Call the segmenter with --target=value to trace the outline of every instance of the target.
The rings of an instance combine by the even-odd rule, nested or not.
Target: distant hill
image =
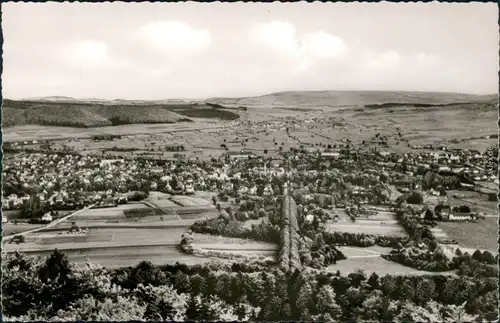
[[[59,103],[86,104],[92,104],[115,105],[141,105],[146,104],[151,105],[168,104],[192,104],[197,102],[196,100],[176,99],[149,100],[141,100],[121,99],[117,99],[109,100],[98,98],[75,98],[63,96],[50,96],[46,97],[27,98],[18,101],[40,102]]]
[[[352,107],[373,109],[380,108],[395,108],[403,106],[426,107],[437,107],[483,103],[488,109],[498,103],[498,95],[479,95],[452,93],[389,91],[291,91],[279,92],[255,97],[237,98],[215,98],[199,101],[194,101],[179,99],[170,99],[149,101],[143,100],[128,100],[124,99],[106,100],[97,98],[79,99],[61,96],[48,97],[17,101],[5,99],[3,103],[3,127],[24,124],[57,125],[61,126],[92,127],[139,123],[165,123],[188,122],[193,118],[214,118],[224,120],[233,120],[239,118],[239,111],[245,111],[249,108],[286,108],[290,109],[299,108],[347,108]]]
[[[191,122],[193,118],[216,118],[226,120],[233,120],[239,118],[238,113],[202,104],[181,104],[175,105],[141,104],[130,105],[116,104],[99,104],[76,102],[71,103],[42,101],[41,102],[4,100],[3,105],[3,126],[7,127],[17,125],[30,124],[77,127],[94,127],[133,124],[171,123],[186,122]]]
[[[497,95],[477,95],[453,93],[425,92],[385,91],[291,91],[274,93],[261,96],[242,98],[212,98],[204,101],[207,102],[221,104],[227,106],[238,106],[270,108],[275,107],[319,107],[324,108],[333,107],[363,107],[369,105],[396,104],[417,104],[438,105],[454,103],[479,102],[497,100]]]

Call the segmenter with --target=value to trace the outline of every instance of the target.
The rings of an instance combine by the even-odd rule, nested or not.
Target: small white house
[[[449,219],[451,220],[460,221],[464,221],[471,220],[471,216],[467,214],[459,214],[461,213],[453,214],[453,213],[449,215]]]
[[[42,216],[42,221],[51,222],[52,220],[52,215],[51,217],[50,213],[46,213],[46,214]]]

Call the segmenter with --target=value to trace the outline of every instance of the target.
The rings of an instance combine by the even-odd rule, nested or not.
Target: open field
[[[219,213],[216,209],[196,208],[191,209],[185,208],[183,209],[177,210],[177,215],[180,219],[185,220],[196,220],[208,218],[212,218],[216,217],[220,214]]]
[[[121,220],[125,219],[124,211],[113,207],[114,208],[109,208],[89,209],[84,212],[80,213],[72,218],[73,221],[84,220],[102,221],[113,220]]]
[[[482,249],[488,250],[496,253],[498,249],[497,239],[498,241],[498,217],[489,217],[480,220],[476,223],[464,222],[439,222],[439,226],[447,235],[451,239],[455,239],[462,245],[467,248]]]
[[[158,146],[165,142],[174,142],[186,145],[186,155],[204,158],[217,155],[224,151],[220,146],[225,138],[230,151],[238,151],[243,148],[257,152],[268,149],[270,153],[277,148],[272,142],[272,138],[284,143],[283,149],[287,150],[301,141],[340,142],[350,139],[353,144],[359,144],[364,140],[369,143],[375,133],[388,137],[389,147],[380,147],[384,150],[402,152],[412,150],[411,145],[436,144],[450,144],[452,140],[460,141],[464,148],[474,148],[477,143],[466,139],[476,136],[490,135],[496,132],[496,98],[492,96],[477,96],[442,93],[328,91],[324,92],[292,92],[278,93],[252,98],[228,99],[212,99],[221,104],[235,102],[247,107],[247,111],[238,111],[242,121],[268,121],[289,116],[295,119],[305,120],[314,117],[319,119],[290,132],[298,138],[292,139],[285,134],[286,125],[279,123],[275,126],[268,122],[267,126],[241,124],[235,127],[226,122],[215,121],[208,119],[200,120],[193,118],[194,122],[156,125],[141,124],[93,128],[77,128],[28,125],[4,128],[4,141],[24,141],[37,139],[88,138],[95,134],[148,135],[162,135],[157,138],[147,138],[131,144],[132,138],[107,142],[85,143],[86,147],[74,147],[77,151],[96,152],[116,147],[138,149],[143,152],[153,150],[164,158],[172,158],[172,153],[158,152]],[[403,129],[402,136],[408,143],[401,141],[395,136],[397,128]],[[495,139],[481,140],[486,145],[498,145]],[[312,110],[298,115],[294,108],[306,108]],[[438,104],[437,106],[415,107],[414,103],[425,104]],[[391,103],[392,105],[379,107],[367,106],[382,103]],[[452,102],[472,102],[467,104],[439,105]],[[332,126],[331,122],[324,121],[334,118],[340,126]],[[115,154],[133,155],[129,152],[119,153]],[[239,137],[234,143],[230,143],[231,138],[235,139]],[[140,109],[131,105],[128,109]]]
[[[446,232],[442,230],[443,229],[439,226],[435,227],[431,227],[430,230],[432,232],[433,236],[437,238],[438,240],[441,239],[449,239],[449,238]]]
[[[26,222],[29,220],[27,219],[22,217],[22,211],[20,210],[2,210],[3,215],[5,215],[9,221],[13,222],[11,221],[17,220],[18,222],[19,223]],[[53,210],[59,212],[59,217],[62,217],[69,214],[70,213],[74,212],[74,210],[59,210],[55,209]]]
[[[193,239],[193,243],[199,246],[205,245],[207,246],[211,245],[212,246],[216,245],[220,246],[229,245],[233,246],[237,245],[241,246],[238,248],[242,249],[242,247],[252,245],[257,249],[259,245],[262,249],[277,250],[278,246],[271,243],[261,242],[257,242],[252,240],[248,240],[239,238],[226,237],[222,236],[217,236],[206,234],[192,233],[191,235]]]
[[[187,207],[198,206],[212,206],[213,208],[213,204],[211,201],[201,198],[197,197],[185,196],[177,195],[171,197],[171,200],[175,203],[179,205]]]
[[[404,230],[399,224],[395,223],[384,223],[384,221],[358,220],[355,222],[348,221],[342,222],[328,222],[327,227],[330,232],[339,232],[360,233],[376,235],[399,236],[406,236],[406,232]]]
[[[228,260],[216,258],[188,255],[183,253],[174,246],[132,246],[112,248],[103,248],[83,250],[68,250],[63,252],[68,256],[69,260],[81,265],[85,263],[86,259],[90,260],[92,263],[96,263],[109,268],[115,268],[133,266],[144,260],[150,261],[157,265],[174,264],[177,262],[184,263],[188,265],[203,264],[211,261],[228,262]],[[37,255],[44,256],[48,256],[52,250],[49,251],[37,252]]]
[[[86,234],[68,234],[64,232],[43,232],[26,236],[26,243],[22,244],[8,244],[4,247],[7,252],[15,250],[48,250],[58,248],[62,250],[67,249],[80,249],[125,246],[154,245],[176,245],[180,243],[181,236],[185,231],[187,227],[174,227],[158,229],[144,228],[102,228],[90,228]]]
[[[161,220],[159,215],[152,217],[147,217],[135,220],[117,221],[98,221],[86,220],[80,221],[62,222],[50,229],[44,231],[68,231],[71,226],[71,222],[75,222],[81,228],[97,229],[98,228],[112,229],[116,228],[121,229],[133,229],[137,228],[142,229],[153,229],[157,230],[161,229],[182,228],[186,229],[198,219],[183,219],[173,218]]]
[[[3,223],[2,226],[2,233],[5,237],[6,236],[34,229],[44,226],[43,224],[35,224],[21,223],[15,224],[11,222],[7,222],[9,223]]]
[[[443,271],[438,273],[415,270],[414,268],[408,267],[402,265],[382,258],[379,255],[378,257],[356,258],[352,258],[339,261],[335,264],[328,266],[327,270],[331,272],[336,272],[337,270],[344,274],[355,272],[358,270],[363,270],[366,274],[371,275],[371,273],[375,273],[380,276],[389,274],[396,275],[442,275]],[[450,271],[445,274],[455,274]]]
[[[197,131],[201,129],[213,129],[221,128],[221,126],[201,121],[199,122],[173,124],[161,124],[161,128],[157,125],[137,124],[91,128],[60,127],[54,126],[28,125],[22,125],[5,128],[3,140],[6,142],[21,141],[42,140],[47,139],[51,140],[56,139],[81,138],[90,138],[97,135],[106,135],[110,134],[119,135],[134,135],[158,133],[173,132]]]
[[[397,215],[393,212],[377,211],[376,214],[368,216],[368,220],[379,221],[384,221],[388,222],[393,221],[397,221],[396,216]],[[363,221],[367,221],[367,220],[362,220]]]
[[[275,257],[279,249],[279,245],[268,243],[242,239],[238,238],[233,238],[192,233],[193,247],[206,251],[221,252],[227,255],[250,256],[254,256]]]
[[[353,247],[341,246],[337,248],[349,259],[352,258],[360,258],[367,257],[365,258],[381,256],[379,255],[381,254],[389,254],[392,249],[393,248],[385,247],[375,246],[363,248]]]
[[[331,210],[324,210],[333,218],[334,215],[336,215],[339,217],[339,221],[351,221],[345,210],[346,209],[335,208],[337,209]]]
[[[122,204],[117,206],[116,209],[122,210],[124,211],[129,210],[144,209],[148,209],[148,206],[147,206],[142,203],[129,203],[125,204]]]
[[[463,191],[451,190],[447,192],[447,195],[450,203],[455,204],[463,204],[467,205],[478,212],[482,212],[488,214],[498,214],[498,210],[497,206],[498,202],[494,201],[488,201],[487,195],[483,194],[473,191]],[[490,186],[495,186],[495,184],[491,183]]]
[[[164,220],[170,220],[179,219],[173,214],[166,214],[161,209],[151,208],[150,206],[140,203],[135,203],[131,204],[119,205],[117,207],[90,209],[79,214],[72,218],[72,221],[78,222],[83,221],[96,221],[100,222],[104,221],[110,223],[135,222],[133,221],[154,217],[160,220],[160,216],[163,216]]]

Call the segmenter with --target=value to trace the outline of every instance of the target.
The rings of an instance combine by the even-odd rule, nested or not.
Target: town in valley
[[[2,119],[2,314],[5,321],[117,321],[134,320],[159,321],[311,321],[480,322],[498,320],[498,95],[463,91],[365,90],[335,90],[307,90],[265,91],[258,95],[208,96],[203,99],[150,99],[76,98],[62,94],[14,98],[3,92]],[[10,4],[3,9],[3,32],[22,37],[13,20],[14,12],[34,14],[31,4]],[[65,12],[76,17],[74,4],[44,4],[41,16]],[[112,10],[142,8],[140,4],[109,4],[99,7],[119,22]],[[319,64],[337,54],[318,56],[313,50],[299,54]],[[496,24],[496,15],[486,15],[488,4],[466,4]],[[188,8],[200,11],[201,4],[153,4],[158,8]],[[258,26],[274,32],[289,30],[275,21]],[[3,80],[8,90],[15,88],[14,78],[4,72]],[[198,48],[170,37],[178,50]],[[84,90],[68,87],[75,97],[90,97]],[[18,61],[9,60],[9,47],[4,52],[6,69]],[[204,39],[206,30],[192,30],[194,39]],[[159,30],[166,34],[175,22],[164,22]],[[451,15],[464,16],[465,12],[449,7]],[[88,73],[112,67],[96,64]],[[327,4],[343,10],[345,4]],[[24,43],[12,40],[12,48]],[[90,11],[96,4],[84,4]],[[471,59],[482,59],[476,52]],[[99,64],[111,64],[104,58]],[[88,88],[100,93],[95,85]]]

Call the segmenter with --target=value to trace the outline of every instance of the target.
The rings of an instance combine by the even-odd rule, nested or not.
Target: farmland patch
[[[177,262],[184,263],[188,265],[204,264],[210,262],[223,262],[227,263],[231,262],[224,259],[218,259],[184,254],[174,246],[133,246],[135,247],[112,248],[103,248],[84,250],[69,250],[64,252],[70,260],[82,266],[88,260],[93,263],[99,264],[108,268],[114,268],[134,266],[146,259],[157,265],[175,264]],[[37,254],[41,256],[48,256],[52,250],[38,252]]]
[[[134,228],[110,229],[102,228],[98,231],[111,232],[113,233],[112,242],[127,246],[125,245],[164,244],[179,244],[182,235],[186,229],[182,228],[149,229]]]
[[[32,224],[24,223],[14,224],[11,222],[7,223],[3,223],[2,226],[2,234],[5,236],[11,235],[19,233],[38,228],[43,226],[44,225],[36,224]]]
[[[335,264],[328,266],[326,271],[334,272],[339,271],[344,274],[355,272],[362,269],[367,275],[371,275],[371,273],[375,273],[380,276],[387,275],[438,275],[442,275],[443,272],[434,273],[434,272],[419,271],[385,259],[379,256],[380,257],[356,258],[352,258],[339,261]],[[453,274],[452,272],[444,274]]]
[[[116,208],[101,208],[99,209],[89,209],[77,214],[73,218],[76,220],[100,220],[102,221],[118,219],[125,219],[124,211]]]
[[[456,239],[462,246],[469,248],[489,250],[495,252],[498,250],[497,240],[498,238],[498,217],[486,217],[488,218],[478,220],[478,223],[468,222],[439,222],[439,228],[443,230],[450,239]]]
[[[381,253],[382,254],[389,254],[392,249],[392,248],[376,246],[368,247],[364,248],[354,247],[341,246],[337,248],[349,259],[350,258],[360,258],[367,257],[365,258],[374,257],[379,257]]]
[[[384,221],[365,221],[362,220],[354,222],[327,222],[327,231],[334,232],[361,233],[375,235],[400,236],[406,236],[406,232],[404,230],[399,224],[395,223],[383,223]]]
[[[183,196],[174,196],[170,198],[173,202],[179,205],[187,207],[198,206],[211,206],[212,202],[202,198],[197,197]]]
[[[151,216],[160,216],[165,214],[161,209],[149,208],[139,208],[137,209],[127,209],[123,211],[125,218],[130,219],[141,218]]]

